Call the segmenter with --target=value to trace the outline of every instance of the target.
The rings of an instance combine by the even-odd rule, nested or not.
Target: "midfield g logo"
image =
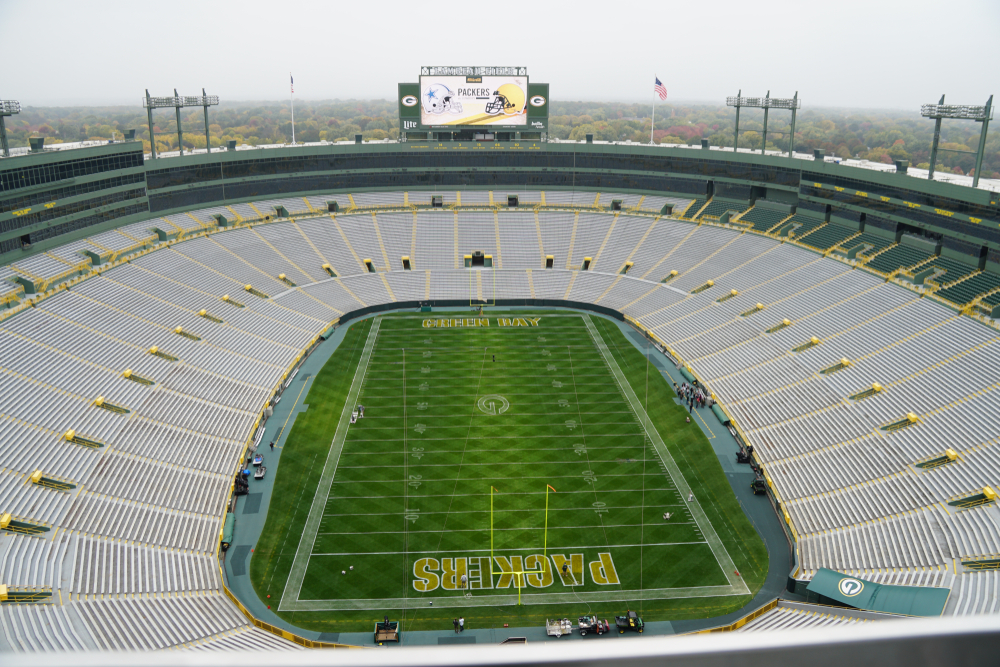
[[[488,395],[480,398],[477,403],[478,408],[483,412],[490,415],[500,415],[507,411],[510,407],[509,402],[505,397],[498,395]]]
[[[854,597],[861,593],[864,587],[864,583],[857,579],[851,578],[845,578],[840,580],[838,587],[839,591],[846,597]]]

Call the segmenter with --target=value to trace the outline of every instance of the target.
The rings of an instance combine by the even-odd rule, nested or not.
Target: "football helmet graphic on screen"
[[[509,115],[516,115],[524,112],[526,101],[526,96],[522,88],[515,84],[511,83],[507,83],[500,86],[494,93],[494,99],[487,104],[485,109],[486,113],[496,115],[500,114]]]
[[[424,111],[431,114],[441,114],[447,111],[452,114],[461,114],[463,110],[462,103],[455,99],[453,91],[445,85],[440,83],[433,83],[424,92],[422,96],[422,103]]]

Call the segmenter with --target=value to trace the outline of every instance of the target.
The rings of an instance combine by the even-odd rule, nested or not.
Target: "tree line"
[[[651,129],[654,143],[697,145],[705,138],[714,146],[733,147],[734,108],[700,104],[658,104],[653,127],[650,104],[593,102],[552,102],[548,136],[558,139],[583,140],[590,133],[598,140],[649,143]],[[797,114],[795,148],[799,153],[821,148],[829,155],[888,163],[901,158],[917,168],[928,168],[934,121],[920,117],[918,112],[859,109],[806,109]],[[29,137],[46,137],[46,144],[109,139],[133,128],[148,152],[150,140],[145,109],[137,107],[27,107],[18,115],[5,119],[11,146],[27,146]],[[295,138],[297,142],[352,140],[357,133],[368,141],[398,137],[397,103],[393,100],[300,101],[295,108]],[[231,141],[254,146],[292,142],[292,110],[287,102],[227,103],[210,109],[209,135],[213,148]],[[980,124],[945,120],[936,169],[969,175],[974,168],[974,155],[958,151],[973,151],[978,147]],[[158,152],[177,151],[176,115],[173,110],[155,110],[153,136]],[[742,109],[738,142],[741,148],[760,149],[763,138],[763,110]],[[181,109],[184,148],[204,148],[206,143],[202,108]],[[767,150],[787,150],[790,137],[790,112],[773,110],[768,117]],[[983,164],[983,177],[1000,179],[1000,133],[992,132],[987,138]]]

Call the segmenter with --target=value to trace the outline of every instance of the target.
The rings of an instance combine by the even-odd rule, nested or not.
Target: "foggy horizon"
[[[660,77],[670,94],[663,104],[723,106],[728,95],[790,97],[797,91],[806,109],[913,111],[946,95],[949,103],[982,105],[998,86],[976,56],[1000,28],[1000,2],[957,0],[945,8],[929,0],[905,2],[845,0],[832,13],[819,6],[772,0],[751,5],[723,0],[708,13],[687,5],[654,7],[630,0],[609,7],[592,2],[575,4],[571,14],[552,2],[533,7],[516,26],[471,16],[465,29],[459,16],[467,6],[447,0],[425,9],[411,3],[390,2],[379,6],[375,21],[369,8],[300,1],[275,6],[254,0],[240,4],[175,1],[171,12],[155,11],[115,0],[69,3],[50,0],[6,0],[0,4],[0,20],[10,53],[28,54],[4,74],[0,98],[19,100],[24,107],[137,107],[146,88],[155,96],[200,94],[203,88],[226,104],[280,104],[289,98],[289,73],[294,74],[296,102],[395,100],[397,83],[417,80],[421,65],[513,65],[526,67],[531,81],[550,83],[552,102],[653,103],[653,76]],[[961,28],[942,31],[943,21]]]

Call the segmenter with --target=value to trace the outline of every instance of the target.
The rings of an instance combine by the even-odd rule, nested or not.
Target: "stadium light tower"
[[[740,90],[736,97],[727,97],[726,102],[727,106],[736,107],[736,117],[734,137],[734,152],[738,151],[739,121],[740,107],[764,108],[763,140],[761,152],[764,154],[766,147],[767,125],[769,108],[791,110],[791,127],[788,156],[791,157],[794,147],[796,112],[801,105],[796,92],[793,98],[770,98],[769,90],[764,98],[743,97]]]
[[[145,97],[142,101],[143,105],[147,110],[147,114],[151,146],[151,158],[156,159],[155,140],[153,132],[152,110],[159,108],[175,108],[179,151],[183,156],[182,133],[180,110],[183,107],[203,106],[204,110],[206,143],[207,153],[211,150],[208,113],[208,106],[219,105],[219,96],[206,96],[204,88],[201,96],[179,96],[175,88],[173,97],[151,97],[147,88]]]
[[[974,189],[978,185],[989,122],[992,118],[993,113],[992,104],[993,96],[991,95],[984,106],[958,105],[945,105],[945,97],[943,94],[938,104],[926,104],[921,106],[921,116],[935,119],[935,127],[932,144],[928,179],[933,180],[937,155],[938,150],[972,154],[976,156],[973,184]],[[939,143],[942,120],[946,118],[951,119],[971,120],[982,123],[981,133],[979,143],[976,151],[967,151],[951,149],[939,149]]]
[[[4,117],[19,114],[21,110],[21,106],[18,100],[0,100],[0,148],[2,148],[3,156],[8,157],[10,156],[7,136],[4,121]]]

